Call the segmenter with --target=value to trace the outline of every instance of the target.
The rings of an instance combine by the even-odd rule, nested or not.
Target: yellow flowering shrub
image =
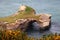
[[[23,32],[19,30],[20,31],[16,30],[4,30],[6,31],[1,31],[0,34],[0,39],[3,40],[22,40],[23,39],[23,35],[26,35],[24,34],[23,33]]]
[[[43,35],[43,37],[42,37],[38,39],[37,39],[33,37],[28,37],[25,32],[23,32],[20,30],[3,30],[5,31],[0,31],[0,40],[60,40],[60,34],[55,33],[55,34]]]

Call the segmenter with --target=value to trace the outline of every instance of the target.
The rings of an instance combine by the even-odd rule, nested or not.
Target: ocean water
[[[19,6],[24,5],[30,6],[35,9],[35,10],[37,14],[44,13],[48,13],[52,15],[52,20],[51,18],[52,22],[51,29],[48,31],[43,32],[45,33],[35,32],[29,33],[29,37],[30,36],[38,37],[44,34],[54,33],[58,32],[56,33],[60,33],[60,0],[0,0],[0,17],[3,17],[11,15],[18,11]]]

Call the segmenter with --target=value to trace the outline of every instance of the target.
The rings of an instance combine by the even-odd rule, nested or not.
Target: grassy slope
[[[36,17],[40,17],[39,16],[35,16],[33,13],[33,9],[32,8],[27,6],[26,10],[23,12],[19,11],[21,12],[18,12],[19,14],[15,16],[10,16],[2,18],[0,18],[0,21],[10,22],[8,23],[14,22],[18,19],[22,19],[23,17],[23,19],[30,18],[35,18],[39,19]]]

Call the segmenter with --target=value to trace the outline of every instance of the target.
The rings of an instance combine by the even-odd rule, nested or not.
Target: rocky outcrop
[[[32,29],[33,27],[32,26],[34,25],[31,25],[35,22],[36,22],[40,25],[36,27],[40,28],[38,29],[40,30],[44,30],[49,29],[49,28],[51,24],[51,15],[49,14],[40,14],[36,16],[39,16],[38,18],[40,19],[38,20],[36,19],[32,17],[32,18],[19,19],[18,19],[13,23],[4,22],[0,22],[0,26],[5,27],[4,28],[5,30],[8,29],[18,29],[18,28],[22,30],[23,31],[27,30],[28,29]],[[26,7],[27,6],[21,6],[19,10],[21,11],[25,11]],[[35,12],[34,11],[34,13],[35,13]],[[18,15],[18,14],[17,13],[17,15]],[[4,25],[5,26],[3,26],[3,25]]]

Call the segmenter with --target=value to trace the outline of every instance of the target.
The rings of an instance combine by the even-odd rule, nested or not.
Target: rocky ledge
[[[24,15],[22,17],[22,18],[19,18],[14,21],[16,22],[12,22],[10,23],[6,21],[0,21],[0,30],[1,30],[14,29],[14,30],[17,29],[22,29],[20,30],[24,31],[28,30],[33,29],[33,25],[31,24],[36,23],[38,23],[38,26],[35,26],[40,30],[46,30],[50,28],[51,26],[51,15],[49,14],[42,14],[44,13],[37,15],[34,9],[33,10],[32,12],[31,10],[32,15],[33,15],[35,16],[30,16],[29,18],[27,14],[25,18],[23,18]],[[28,7],[24,5],[20,7],[18,11],[18,12],[11,16],[17,16],[21,13],[20,12],[24,13],[24,12],[27,8]],[[30,10],[31,9],[29,9],[28,14]],[[30,14],[29,13],[29,15],[30,15]]]

